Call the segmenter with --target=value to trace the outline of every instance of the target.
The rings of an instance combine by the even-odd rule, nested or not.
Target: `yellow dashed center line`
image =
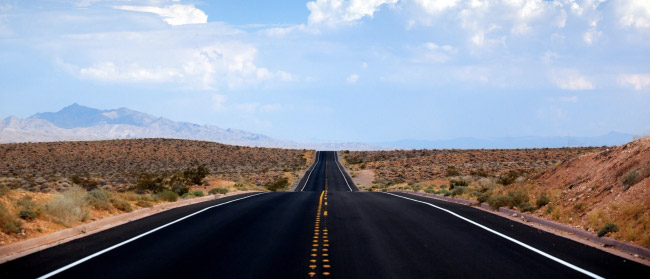
[[[328,237],[327,221],[328,211],[324,209],[328,204],[327,200],[328,182],[326,178],[325,183],[325,190],[321,193],[317,210],[314,226],[314,233],[312,242],[311,255],[310,253],[311,258],[308,265],[308,273],[309,278],[318,278],[320,274],[324,278],[329,278],[330,274],[329,270],[331,266],[329,258],[328,249],[330,245]],[[318,263],[319,258],[317,253],[321,245],[328,248],[321,248],[321,254],[320,258],[321,264],[320,267]],[[323,217],[322,224],[321,221],[321,212]],[[322,225],[322,238],[321,235],[321,223]]]

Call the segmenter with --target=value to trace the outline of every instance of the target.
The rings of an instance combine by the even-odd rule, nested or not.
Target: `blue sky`
[[[423,139],[443,139],[460,137],[547,136],[593,136],[615,131],[633,134],[650,134],[650,0],[603,0],[426,0],[310,1],[63,1],[0,1],[0,117],[26,117],[37,112],[56,111],[74,102],[102,109],[125,107],[176,120],[258,132],[278,138],[305,141],[352,141],[375,142],[408,138]]]

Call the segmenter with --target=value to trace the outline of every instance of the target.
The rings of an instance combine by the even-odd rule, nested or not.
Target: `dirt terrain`
[[[605,148],[563,148],[561,149],[532,149],[510,150],[408,150],[386,151],[367,151],[361,152],[349,151],[343,151],[342,156],[348,167],[353,171],[368,169],[375,171],[376,184],[392,185],[396,184],[420,182],[461,175],[496,176],[513,171],[524,173],[536,173],[583,154],[599,151]]]
[[[135,140],[0,144],[0,246],[23,240],[44,235],[70,227],[166,202],[242,190],[269,191],[282,191],[288,188],[313,161],[315,151],[241,147],[208,142],[166,139],[139,139]]]
[[[506,150],[453,150],[366,152],[343,152],[344,163],[353,173],[370,170],[375,174],[373,185],[364,189],[372,191],[405,190],[420,191],[448,196],[455,196],[487,203],[494,207],[504,206],[527,212],[605,236],[650,248],[650,138],[644,138],[619,147]]]
[[[295,172],[305,168],[310,163],[305,156],[313,151],[232,146],[210,142],[167,139],[135,139],[133,140],[121,140],[37,143],[0,144],[0,177],[8,178],[3,183],[12,188],[21,188],[33,191],[43,192],[65,189],[72,184],[71,177],[76,176],[95,180],[101,185],[109,185],[119,190],[135,183],[138,176],[143,173],[151,173],[155,174],[183,170],[189,167],[204,165],[209,169],[210,175],[225,180],[235,181],[244,180],[259,185],[275,181],[279,178],[284,177],[286,172]]]

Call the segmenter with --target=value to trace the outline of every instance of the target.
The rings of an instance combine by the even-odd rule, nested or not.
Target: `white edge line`
[[[561,264],[574,270],[584,274],[590,277],[600,279],[604,279],[604,278],[567,262],[561,259],[555,257],[531,246],[513,238],[496,231],[483,225],[471,220],[451,211],[426,202],[390,193],[384,192],[387,194],[413,201],[425,204],[446,212],[454,216],[479,227],[490,232],[508,240],[523,247],[528,249],[549,259]]]
[[[186,216],[146,232],[124,241],[109,247],[90,255],[76,261],[72,263],[55,270],[42,276],[38,277],[38,279],[43,279],[51,277],[80,264],[93,258],[126,244],[171,225],[193,216],[215,207],[216,207],[230,203],[244,199],[263,194],[265,193],[258,193],[229,201],[208,207]]]
[[[338,151],[335,151],[336,157],[336,161],[335,159],[338,168],[340,171],[344,179],[344,180],[350,191],[352,191],[352,190],[346,178],[341,169],[340,165],[338,161]]]
[[[317,164],[319,160],[319,157],[320,153],[321,152],[317,151],[317,156],[316,161],[313,166],[311,170],[308,175],[307,179],[304,184],[302,188],[301,189],[302,192],[306,186],[306,185],[309,180],[311,174],[315,168],[315,167]]]

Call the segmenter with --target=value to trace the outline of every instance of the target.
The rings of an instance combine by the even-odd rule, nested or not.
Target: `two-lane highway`
[[[251,194],[202,203],[165,212],[58,246],[0,265],[0,278],[34,278],[45,275],[55,278],[179,278],[485,278],[645,278],[650,272],[650,268],[588,246],[473,208],[404,194],[359,192],[339,163],[335,152],[318,152],[316,161],[298,184],[295,192]]]

